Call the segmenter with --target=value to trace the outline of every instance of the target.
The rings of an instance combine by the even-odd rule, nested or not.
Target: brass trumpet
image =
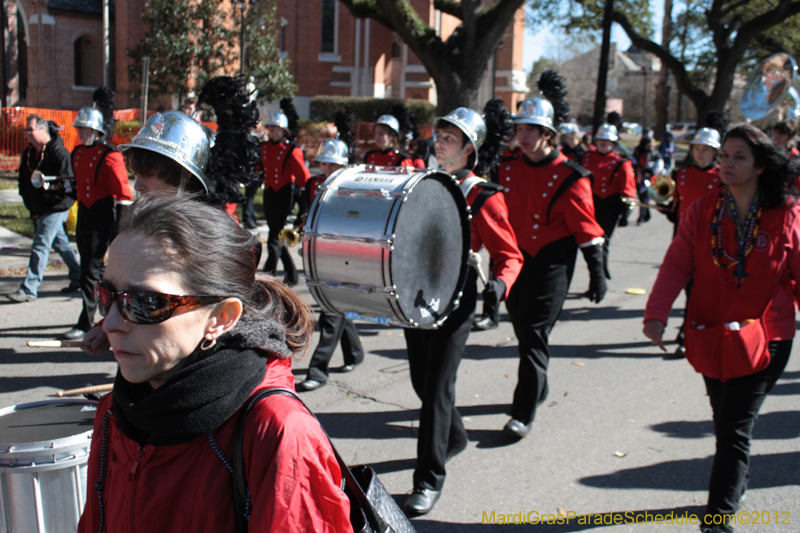
[[[658,204],[666,204],[671,200],[675,192],[676,186],[674,180],[668,176],[664,175],[658,175],[647,189],[648,196]]]
[[[43,175],[41,171],[35,170],[31,175],[31,184],[36,188],[44,188],[45,190],[54,189],[66,189],[67,192],[72,192],[76,179],[77,178],[71,177],[47,176]]]
[[[279,233],[278,237],[280,241],[284,246],[289,247],[293,247],[299,243],[301,237],[300,233],[297,229],[291,228],[283,228]]]

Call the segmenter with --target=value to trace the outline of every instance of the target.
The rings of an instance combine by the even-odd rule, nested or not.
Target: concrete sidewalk
[[[0,204],[18,204],[23,203],[22,197],[19,194],[17,189],[0,189]]]

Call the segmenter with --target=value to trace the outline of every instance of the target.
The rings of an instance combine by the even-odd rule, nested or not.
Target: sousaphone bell
[[[745,86],[740,102],[740,107],[743,114],[748,120],[757,120],[767,116],[780,106],[786,96],[792,89],[792,85],[797,74],[797,65],[794,59],[790,54],[783,52],[772,55],[760,63]],[[797,101],[794,101],[794,109],[790,109],[793,113],[797,112]],[[792,96],[792,100],[795,100],[796,90]]]

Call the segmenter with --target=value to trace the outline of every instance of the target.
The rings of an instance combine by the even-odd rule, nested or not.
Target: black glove
[[[487,305],[491,307],[496,307],[502,299],[506,291],[506,287],[503,281],[498,279],[491,279],[486,284],[482,294],[483,296],[484,305]]]
[[[620,210],[620,218],[618,224],[619,227],[624,227],[628,226],[628,217],[631,211],[633,210],[633,206],[628,204],[622,203]]]
[[[607,287],[603,262],[603,243],[581,248],[590,274],[590,281],[589,290],[583,295],[595,303],[600,303],[603,299],[607,291]]]

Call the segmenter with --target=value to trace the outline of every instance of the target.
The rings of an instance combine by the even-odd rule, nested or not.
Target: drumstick
[[[483,270],[481,264],[481,258],[479,253],[475,252],[470,252],[468,260],[469,264],[475,268],[484,286],[488,283],[488,279]]]
[[[75,340],[71,341],[65,340],[66,341],[53,340],[48,341],[29,341],[26,345],[30,347],[53,348],[82,348],[84,347],[89,348],[92,344]]]
[[[105,392],[113,390],[113,382],[112,383],[94,386],[88,386],[86,387],[68,390],[64,390],[56,392],[57,397],[69,396],[73,396],[93,393],[98,392]]]

